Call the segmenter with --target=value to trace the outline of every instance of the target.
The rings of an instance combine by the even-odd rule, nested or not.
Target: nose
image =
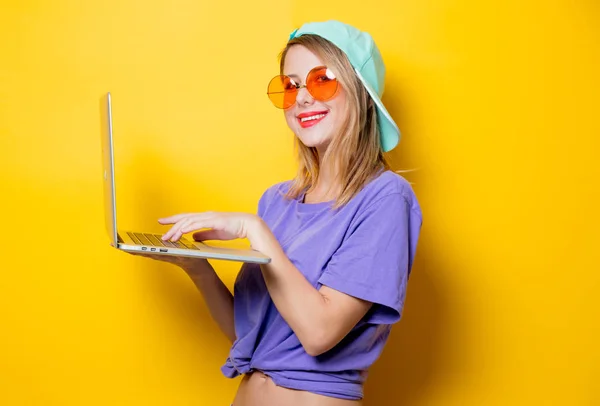
[[[314,99],[311,94],[307,91],[306,84],[298,89],[296,100],[299,105],[309,105],[313,103]]]

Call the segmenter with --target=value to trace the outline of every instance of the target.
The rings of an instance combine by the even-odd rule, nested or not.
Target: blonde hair
[[[332,165],[336,175],[337,186],[342,187],[335,200],[334,208],[339,208],[347,203],[374,177],[382,170],[389,170],[390,166],[383,153],[380,143],[380,135],[377,123],[377,111],[376,106],[357,76],[346,55],[339,48],[329,41],[317,35],[306,34],[292,39],[280,54],[280,70],[282,74],[287,52],[292,46],[302,45],[319,57],[327,67],[333,70],[340,84],[346,93],[346,110],[348,114],[345,124],[340,132],[334,136],[321,161]],[[316,148],[306,146],[296,137],[295,142],[299,163],[298,171],[285,197],[296,199],[304,192],[308,193],[314,189],[320,172],[319,160]]]

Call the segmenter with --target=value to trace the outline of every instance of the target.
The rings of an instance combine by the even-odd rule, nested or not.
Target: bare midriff
[[[362,406],[361,400],[348,400],[321,395],[310,392],[290,389],[276,385],[270,377],[259,371],[254,372],[244,375],[233,403],[233,406],[337,406]]]

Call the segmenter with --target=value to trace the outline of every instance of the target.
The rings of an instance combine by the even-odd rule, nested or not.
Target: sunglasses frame
[[[317,66],[311,69],[308,73],[305,79],[305,84],[301,85],[297,84],[292,78],[286,75],[277,75],[272,78],[269,82],[267,89],[267,94],[269,98],[275,107],[281,109],[287,109],[293,106],[296,100],[298,93],[301,88],[306,88],[311,97],[316,100],[324,102],[333,99],[337,95],[340,88],[340,84],[335,74],[328,67],[323,65],[324,66]],[[325,99],[318,98],[313,95],[310,90],[306,83],[309,77],[315,72],[319,71],[325,69],[327,73],[331,74],[336,84],[335,90],[331,96]],[[287,107],[281,107],[277,105],[273,101],[270,97],[271,94],[277,94],[286,93],[286,90],[275,92],[270,92],[269,89],[272,82],[278,78],[287,78],[291,81],[289,82],[294,84],[295,90],[295,94],[294,103]]]

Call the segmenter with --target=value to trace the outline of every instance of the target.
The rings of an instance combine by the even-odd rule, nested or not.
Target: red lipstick
[[[299,124],[302,128],[306,128],[311,127],[317,124],[326,117],[329,111],[313,111],[311,112],[307,112],[297,115],[297,119]]]

